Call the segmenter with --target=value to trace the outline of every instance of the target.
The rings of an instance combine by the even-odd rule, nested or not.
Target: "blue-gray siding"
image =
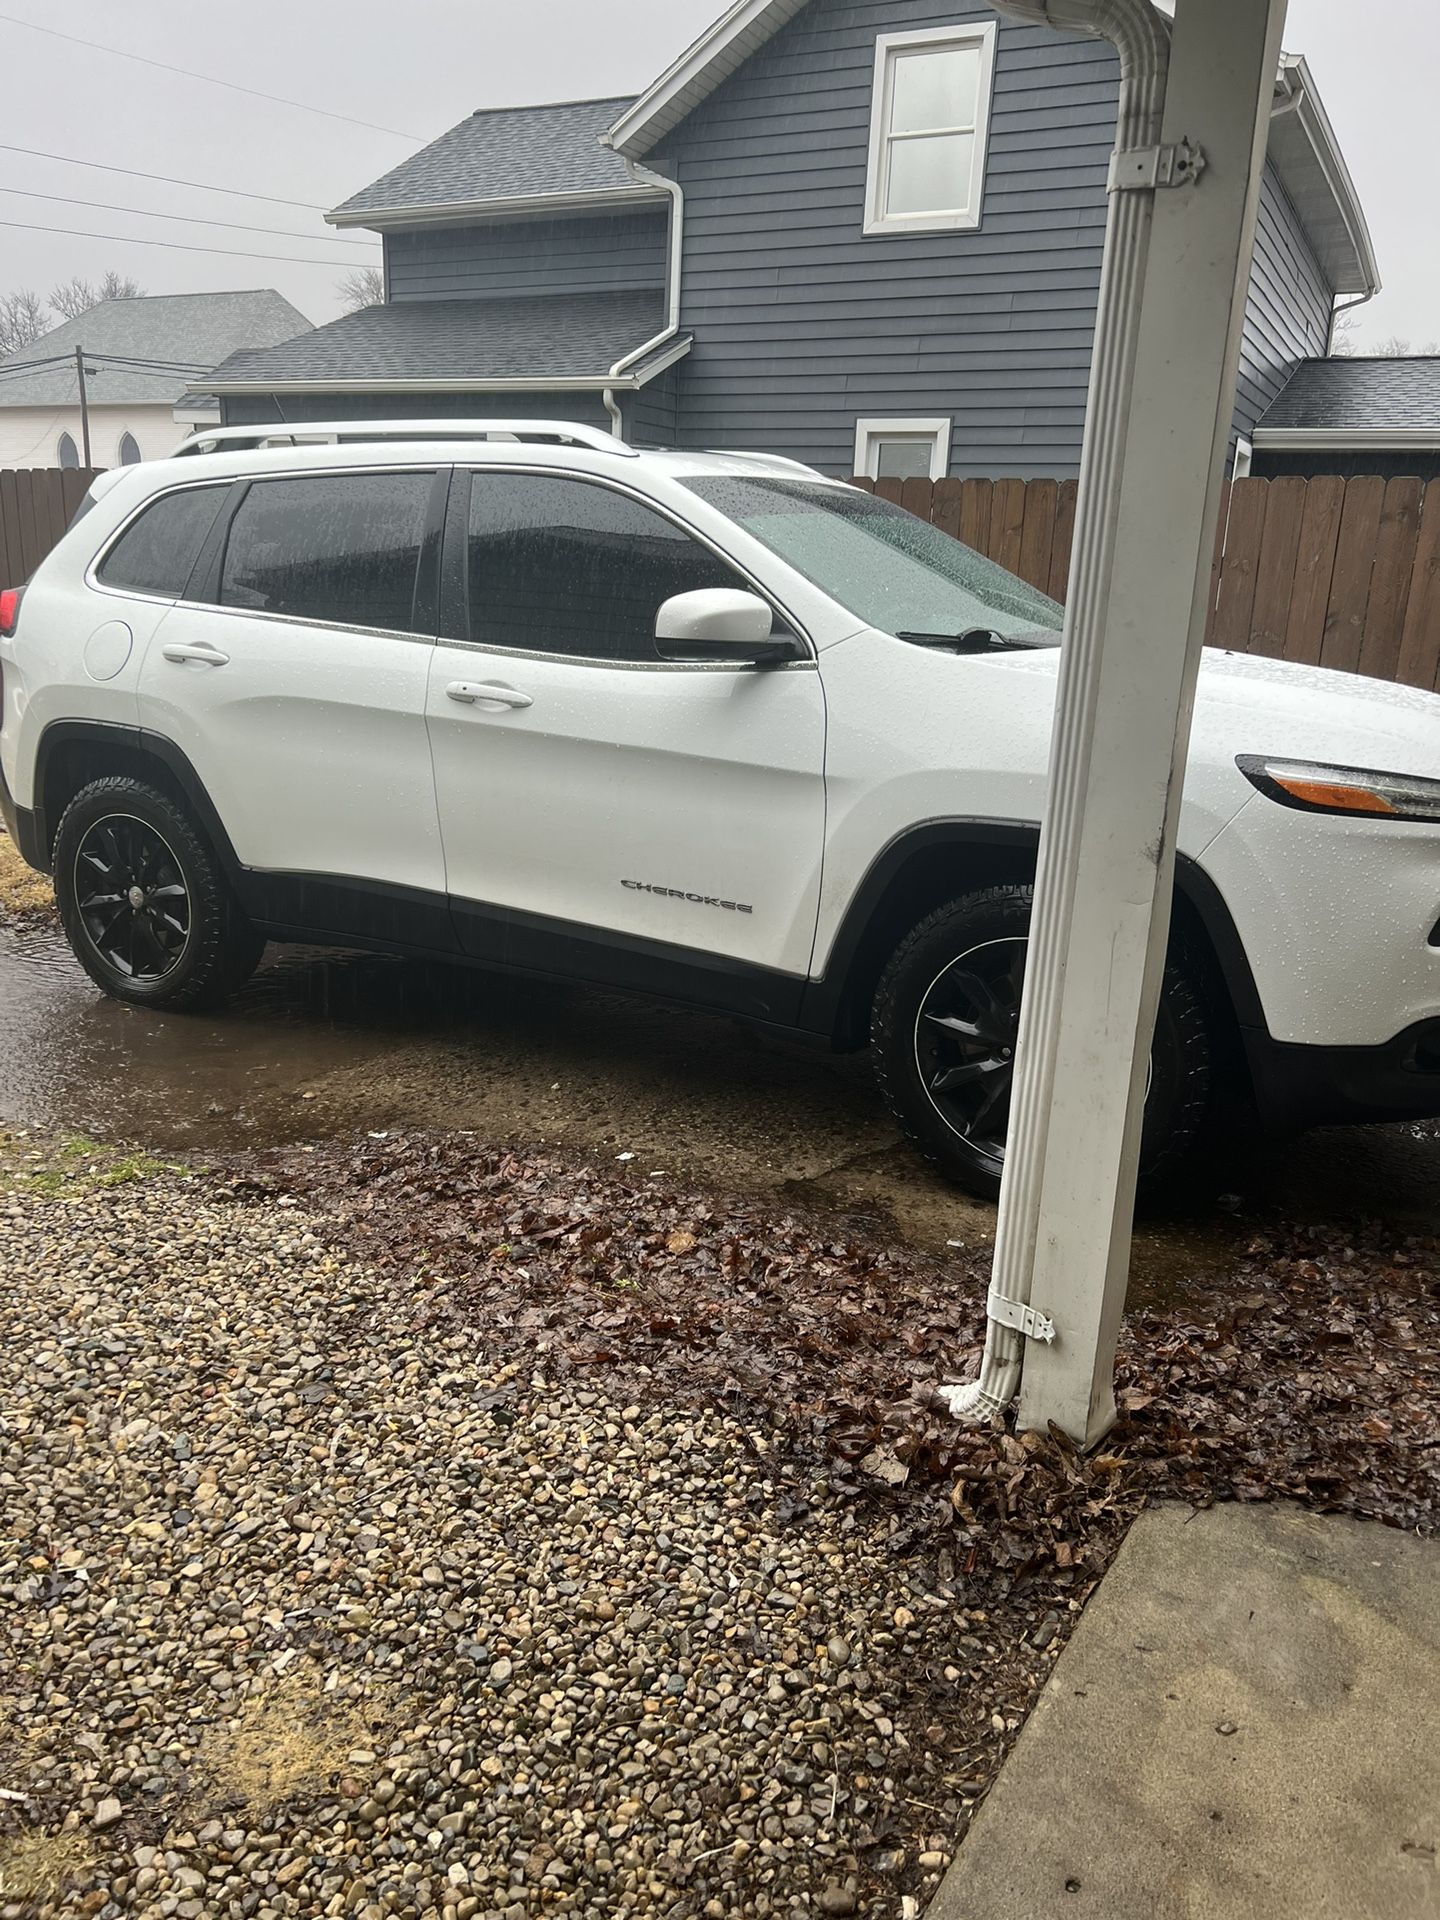
[[[599,394],[587,391],[528,394],[510,391],[472,393],[335,395],[331,394],[267,396],[263,394],[224,397],[220,400],[224,425],[269,425],[281,419],[285,422],[447,418],[452,419],[500,418],[564,420],[610,430],[610,421]]]
[[[635,446],[647,448],[673,448],[677,443],[678,411],[680,389],[684,360],[669,368],[636,392],[620,399],[625,439]]]
[[[1074,473],[1078,463],[1106,210],[1105,179],[1114,133],[1119,66],[1102,42],[1002,24],[999,32],[982,224],[974,232],[871,236],[863,234],[866,164],[876,35],[996,17],[976,0],[815,0],[669,136],[656,157],[683,182],[687,199],[682,321],[697,339],[681,374],[681,444],[747,446],[788,453],[835,472],[850,471],[857,415],[951,415],[953,473],[1046,476]]]
[[[655,157],[684,184],[687,201],[682,323],[696,342],[680,373],[679,444],[728,444],[784,452],[836,473],[851,470],[856,417],[917,414],[952,418],[951,471],[958,475],[1073,476],[1078,470],[1106,213],[1106,175],[1114,132],[1119,67],[1105,43],[1000,24],[982,219],[977,231],[868,237],[862,228],[876,35],[996,17],[977,0],[814,0],[668,137]],[[1329,295],[1279,183],[1266,178],[1236,421],[1247,432],[1300,356],[1323,350]]]
[[[1234,425],[1238,433],[1248,436],[1287,382],[1299,360],[1326,354],[1333,296],[1314,257],[1294,209],[1274,173],[1267,168],[1263,181],[1248,302],[1243,333]]]
[[[667,210],[634,213],[394,232],[383,237],[391,300],[542,295],[654,288],[665,285]]]

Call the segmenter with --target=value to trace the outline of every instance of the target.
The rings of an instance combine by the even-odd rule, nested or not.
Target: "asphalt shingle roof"
[[[87,362],[87,394],[92,405],[174,404],[196,381],[191,368],[208,369],[241,349],[265,348],[311,330],[311,323],[275,290],[262,289],[232,292],[146,296],[103,302],[0,361],[0,406],[69,406],[78,400],[73,354],[76,345],[93,354],[167,363],[178,371]],[[8,370],[58,355],[72,355],[71,363],[42,367],[27,375]]]
[[[214,371],[208,386],[266,386],[278,382],[361,380],[589,378],[605,375],[620,358],[655,335],[663,325],[664,301],[658,289],[545,297],[408,301],[363,309],[277,347],[236,355]]]
[[[1321,430],[1427,428],[1440,435],[1440,355],[1397,358],[1337,357],[1302,361],[1258,425],[1263,429],[1317,429]]]
[[[633,188],[635,184],[622,157],[599,145],[599,137],[631,102],[626,97],[477,112],[334,209],[334,215],[483,202],[504,199]]]

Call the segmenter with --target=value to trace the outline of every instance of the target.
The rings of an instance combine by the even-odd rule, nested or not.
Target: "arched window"
[[[76,444],[71,434],[67,431],[62,433],[59,439],[57,449],[58,464],[63,469],[78,469],[80,462]]]
[[[139,464],[142,457],[137,441],[129,431],[124,431],[120,438],[118,451],[120,465]]]

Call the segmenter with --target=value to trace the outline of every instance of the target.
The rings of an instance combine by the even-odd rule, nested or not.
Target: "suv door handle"
[[[533,698],[528,694],[500,683],[458,681],[447,684],[446,693],[450,699],[462,704],[493,704],[515,709],[525,709],[533,704]]]
[[[230,656],[205,640],[186,643],[171,643],[163,645],[162,654],[167,661],[180,664],[190,661],[196,661],[215,666],[228,664]]]

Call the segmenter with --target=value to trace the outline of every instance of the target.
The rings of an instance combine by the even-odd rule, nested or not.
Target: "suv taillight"
[[[16,629],[23,588],[13,588],[0,591],[0,637],[8,638],[14,635]]]

